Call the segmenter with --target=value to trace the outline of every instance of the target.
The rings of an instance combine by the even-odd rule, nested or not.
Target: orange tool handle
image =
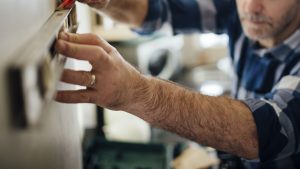
[[[64,0],[57,8],[57,10],[60,10],[72,8],[73,4],[74,6],[75,0]]]

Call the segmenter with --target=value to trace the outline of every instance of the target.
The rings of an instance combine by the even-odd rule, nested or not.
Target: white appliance
[[[183,46],[183,40],[181,36],[173,37],[162,37],[142,44],[138,46],[137,51],[138,68],[144,73],[151,75],[156,76],[163,79],[171,79],[179,70],[181,66],[181,56],[182,52],[181,50]]]
[[[156,36],[150,37],[142,37],[132,40],[124,42],[112,43],[112,45],[116,47],[123,57],[132,64],[144,74],[155,76],[164,79],[170,79],[180,70],[181,66],[182,53],[183,43],[183,36],[163,36],[159,35],[157,38]]]

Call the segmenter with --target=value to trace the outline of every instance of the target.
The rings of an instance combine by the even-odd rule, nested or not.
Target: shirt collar
[[[261,57],[263,57],[267,55],[268,54],[270,54],[275,58],[283,62],[285,61],[290,54],[290,53],[295,51],[299,46],[300,48],[300,27],[298,30],[294,32],[291,36],[282,43],[272,48],[268,49],[263,48],[259,48],[257,42],[252,42],[252,46],[254,50],[255,53]]]

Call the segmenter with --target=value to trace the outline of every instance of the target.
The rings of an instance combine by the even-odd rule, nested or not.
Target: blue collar
[[[285,62],[291,54],[295,52],[297,48],[300,48],[300,29],[296,30],[291,36],[282,43],[272,48],[268,49],[263,48],[259,48],[257,43],[256,42],[252,42],[253,48],[255,51],[255,53],[261,57],[263,57],[267,55],[267,54],[271,54],[274,58],[282,62]]]

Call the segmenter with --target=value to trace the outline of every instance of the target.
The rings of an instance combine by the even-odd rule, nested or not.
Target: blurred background
[[[58,0],[29,0],[25,1],[11,0],[1,0],[0,5],[0,47],[1,51],[0,76],[0,169],[77,169],[81,168],[94,169],[165,169],[173,168],[182,169],[215,168],[238,168],[238,164],[231,162],[221,166],[219,158],[214,149],[202,146],[163,130],[151,127],[148,123],[125,112],[117,112],[87,104],[66,105],[52,101],[56,89],[80,89],[81,87],[58,82],[63,67],[81,70],[91,70],[89,63],[66,58],[55,53],[53,46],[59,30],[81,33],[94,33],[102,37],[118,49],[122,56],[144,74],[176,82],[186,87],[204,94],[215,96],[226,95],[230,97],[232,77],[231,63],[227,58],[228,53],[227,48],[228,39],[226,35],[203,34],[173,35],[169,25],[164,25],[162,29],[154,34],[141,36],[134,32],[130,27],[113,21],[109,18],[98,14],[86,5],[76,3],[76,7],[58,12],[55,8],[62,2]]]

